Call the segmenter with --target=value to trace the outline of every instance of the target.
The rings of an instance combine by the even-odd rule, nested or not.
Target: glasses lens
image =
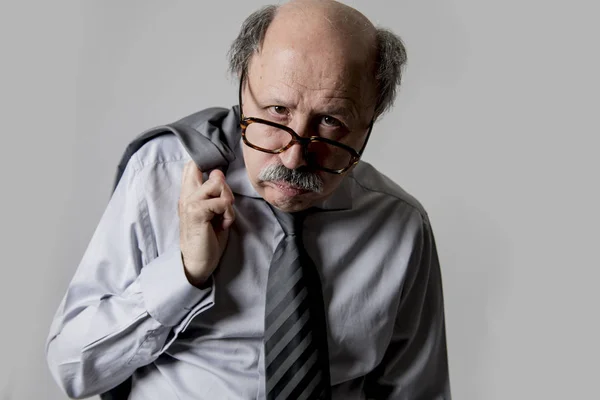
[[[307,147],[307,163],[329,169],[336,170],[348,167],[352,159],[352,154],[345,149],[325,142],[317,141],[311,141]],[[284,130],[261,123],[255,122],[248,125],[245,132],[246,139],[250,144],[264,150],[271,151],[278,150],[285,147],[293,140],[291,134]]]
[[[266,150],[277,150],[283,148],[292,140],[292,136],[284,130],[260,123],[251,123],[247,126],[245,134],[247,141],[253,145]]]
[[[352,156],[348,151],[338,146],[318,141],[313,141],[308,144],[307,152],[308,156],[311,160],[307,160],[308,162],[312,162],[325,168],[335,170],[341,169],[346,167],[351,163]]]

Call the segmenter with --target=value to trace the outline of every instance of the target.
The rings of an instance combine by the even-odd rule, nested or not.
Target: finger
[[[232,202],[232,197],[231,191],[225,181],[220,177],[211,175],[208,180],[203,183],[200,188],[199,188],[190,195],[192,200],[202,200],[219,197],[222,197]],[[225,191],[226,195],[222,196]]]
[[[198,168],[192,159],[185,164],[184,169],[182,175],[182,179],[181,192],[180,194],[181,198],[186,198],[192,193],[196,191],[201,186],[203,182],[202,171]]]
[[[235,198],[232,191],[230,187],[225,180],[224,183],[222,190],[221,197],[225,198],[231,201],[231,203],[234,203]]]
[[[230,202],[226,200],[219,197],[220,198],[214,198],[203,201],[201,209],[197,211],[196,215],[201,221],[206,222],[212,221],[216,217],[224,215],[231,206]]]
[[[232,192],[230,187],[225,182],[222,192],[221,198],[226,199],[230,204],[223,216],[222,227],[224,230],[229,228],[233,223],[235,219],[235,212],[233,206],[234,200],[234,196]]]
[[[222,196],[223,189],[227,186],[226,181],[225,175],[222,171],[218,169],[215,169],[210,172],[208,181],[217,182],[218,182],[218,187],[221,191],[215,196]]]
[[[218,196],[224,197],[230,199],[233,204],[234,198],[232,191],[229,186],[226,182],[226,179],[224,174],[221,170],[215,169],[211,171],[209,176],[209,180],[213,180],[224,183],[220,186],[221,192]]]
[[[219,170],[213,170],[209,176],[209,180],[202,186],[206,186],[210,180],[211,182],[212,195],[217,196],[229,202],[229,205],[221,217],[220,226],[222,230],[227,230],[233,223],[235,219],[235,212],[233,207],[234,197],[232,190],[226,182],[223,172]]]
[[[225,176],[223,172],[220,170],[216,168],[211,171],[209,175],[209,179],[211,178],[215,178],[223,180],[225,180]]]
[[[230,204],[223,215],[223,219],[221,224],[221,228],[224,230],[228,229],[233,223],[235,220],[235,212],[232,204]]]

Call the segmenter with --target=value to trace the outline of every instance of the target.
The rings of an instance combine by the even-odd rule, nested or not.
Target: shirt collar
[[[239,124],[239,107],[235,105],[223,121],[222,129],[237,129],[237,134],[228,137],[239,137],[239,140],[233,143],[233,150],[235,159],[229,163],[226,175],[226,181],[233,193],[249,197],[258,198],[262,198],[251,184],[247,172],[243,156],[242,146],[246,146],[241,138],[241,132]],[[313,207],[328,211],[339,210],[346,210],[352,208],[352,188],[353,180],[351,171],[344,176],[341,182],[331,195],[317,203]]]

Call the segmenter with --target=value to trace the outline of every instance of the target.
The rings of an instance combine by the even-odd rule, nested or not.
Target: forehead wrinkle
[[[347,93],[351,93],[353,89],[360,91],[361,86],[353,81],[352,79],[344,79],[345,87],[335,87],[340,80],[338,79],[332,83],[333,87],[332,87],[326,82],[319,80],[316,87],[303,83],[303,80],[296,77],[297,73],[293,71],[289,71],[285,74],[290,76],[277,79],[277,82],[294,90],[299,90],[293,86],[298,86],[304,89],[312,91],[326,91]],[[272,83],[270,86],[276,88]],[[291,82],[287,82],[288,78]]]
[[[343,102],[349,106],[336,104],[337,105],[325,104],[320,107],[326,110],[330,113],[338,114],[348,118],[359,119],[358,106],[355,101],[355,100],[347,96],[326,95],[324,96],[320,96],[319,99],[332,101],[336,103]],[[305,97],[300,94],[293,88],[288,85],[295,93],[287,99],[278,92],[279,88],[273,85],[269,85],[268,88],[271,89],[268,94],[269,100],[273,101],[282,106],[289,106],[293,103],[304,103]]]
[[[304,89],[315,92],[322,91],[328,91],[333,93],[331,94],[325,94],[320,96],[321,98],[328,99],[346,100],[352,103],[352,104],[356,104],[356,101],[350,96],[345,96],[341,94],[342,93],[351,93],[351,90],[347,89],[343,89],[323,87],[313,88],[296,81],[292,84],[289,83],[283,80],[278,80],[278,84],[279,83],[295,92],[301,92],[295,86],[300,86]],[[272,83],[267,85],[266,88],[273,94],[281,89],[276,84]],[[360,89],[359,85],[352,85],[351,87],[355,89]],[[334,94],[336,92],[342,92],[338,95]],[[296,93],[303,97],[300,93]]]
[[[298,86],[309,91],[316,92],[322,91],[337,92],[347,93],[352,91],[346,89],[341,89],[325,87],[311,87],[302,83],[295,79],[293,83],[289,83],[284,80],[280,79],[275,83],[267,84],[266,88],[272,93],[276,92],[282,88],[276,85],[279,84],[284,86],[295,92],[301,96],[300,91],[297,86]],[[355,102],[352,98],[348,96],[338,96],[334,94],[330,95],[323,95],[320,97],[327,98],[333,98],[346,99]],[[354,85],[352,87],[356,89],[360,89],[358,86]]]

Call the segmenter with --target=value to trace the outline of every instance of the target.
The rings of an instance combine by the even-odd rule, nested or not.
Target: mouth
[[[300,195],[311,192],[308,190],[299,188],[289,184],[289,183],[281,181],[271,181],[270,184],[275,188],[285,195],[291,197]]]

